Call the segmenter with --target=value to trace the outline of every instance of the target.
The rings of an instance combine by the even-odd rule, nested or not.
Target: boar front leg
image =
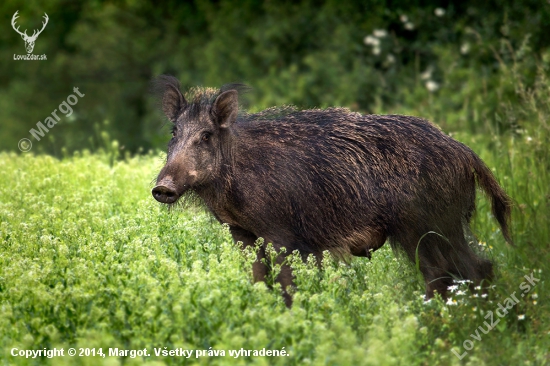
[[[253,276],[254,282],[264,282],[267,274],[268,268],[262,261],[265,257],[265,249],[263,245],[258,249],[256,261],[254,262],[252,267],[253,271]],[[254,234],[246,230],[239,227],[230,227],[230,231],[232,235],[234,242],[236,243],[239,241],[243,243],[243,249],[249,246],[253,246],[257,238]]]
[[[292,304],[292,298],[287,289],[294,286],[292,270],[290,266],[285,263],[286,255],[285,253],[280,253],[275,260],[275,264],[281,265],[281,269],[276,279],[276,281],[280,283],[283,291],[283,298],[286,306],[290,308]],[[266,255],[265,248],[266,243],[273,242],[269,240],[264,240],[264,244],[258,249],[256,261],[253,264],[253,276],[254,282],[265,281],[267,275],[269,270],[268,266],[264,263]],[[230,226],[230,231],[235,242],[243,242],[243,249],[249,246],[253,246],[258,237],[252,233],[239,227],[234,226]]]
[[[294,277],[292,269],[288,262],[288,257],[293,251],[292,246],[284,246],[285,251],[282,251],[283,246],[278,243],[291,242],[288,238],[280,237],[264,237],[264,243],[271,243],[276,254],[274,258],[272,258],[273,262],[271,265],[280,266],[280,270],[275,279],[281,286],[282,296],[285,304],[289,309],[292,305],[293,300],[291,293],[293,289],[295,289]],[[272,267],[269,271],[273,271]]]
[[[281,265],[281,270],[276,279],[281,285],[283,293],[282,294],[285,304],[289,309],[292,305],[292,297],[288,291],[291,288],[295,288],[294,277],[290,265],[286,264],[286,254],[281,254],[277,257],[276,262],[277,264]]]

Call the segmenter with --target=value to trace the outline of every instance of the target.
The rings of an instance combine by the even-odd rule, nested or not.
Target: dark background
[[[341,106],[368,113],[381,113],[405,111],[425,113],[446,129],[480,132],[496,127],[503,132],[516,129],[515,120],[499,118],[504,93],[509,93],[509,100],[515,99],[513,82],[503,88],[498,74],[514,64],[526,84],[532,83],[538,67],[546,72],[550,63],[550,4],[546,1],[340,1],[163,1],[52,1],[40,3],[33,1],[4,1],[1,6],[0,59],[0,150],[18,151],[17,144],[21,138],[31,138],[34,153],[44,152],[58,156],[76,150],[106,148],[117,139],[117,148],[131,154],[166,145],[169,133],[148,91],[150,79],[165,72],[180,78],[184,89],[197,85],[218,87],[228,82],[245,82],[254,88],[247,98],[252,111],[283,104],[294,104],[301,108]],[[77,86],[86,96],[75,105],[73,117],[64,117],[39,143],[29,136],[29,130],[45,119],[72,91]],[[47,61],[15,61],[13,55],[26,55],[23,39],[11,28],[11,18],[18,9],[20,17],[17,22],[21,30],[39,29],[45,12],[50,21],[37,39],[33,54],[47,54]],[[377,38],[380,45],[365,44],[365,36]]]

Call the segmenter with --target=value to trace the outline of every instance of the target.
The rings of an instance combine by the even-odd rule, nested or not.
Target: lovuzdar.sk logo
[[[39,30],[33,30],[33,33],[30,37],[27,33],[27,30],[21,32],[16,24],[16,20],[19,16],[17,10],[12,17],[11,24],[14,30],[21,36],[25,43],[25,46],[27,53],[26,55],[18,55],[14,54],[14,60],[45,60],[47,59],[45,54],[41,55],[36,55],[32,54],[35,44],[37,38],[45,28],[47,24],[49,19],[47,14],[43,15],[44,20],[42,24],[42,28]]]

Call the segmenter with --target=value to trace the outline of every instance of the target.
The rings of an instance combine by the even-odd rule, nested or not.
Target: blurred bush
[[[84,95],[74,107],[74,115],[62,119],[40,142],[34,141],[33,151],[62,155],[62,151],[104,148],[103,130],[119,142],[119,149],[133,153],[164,145],[169,135],[148,92],[149,81],[156,75],[167,73],[177,76],[185,88],[197,85],[219,86],[229,82],[246,82],[256,90],[247,97],[253,111],[275,105],[294,104],[303,108],[341,106],[368,113],[411,111],[432,119],[447,129],[477,132],[514,131],[522,127],[519,121],[501,117],[516,103],[515,84],[504,77],[513,73],[528,86],[534,83],[537,68],[547,74],[550,63],[549,40],[550,24],[550,3],[536,0],[514,1],[358,1],[167,1],[160,3],[142,0],[78,2],[55,0],[38,6],[33,2],[5,1],[0,7],[6,31],[0,34],[0,150],[16,150],[18,140],[29,136],[29,130],[45,119],[77,86]],[[40,28],[44,11],[51,20],[36,42],[34,54],[47,54],[47,61],[15,61],[13,54],[26,54],[21,37],[8,28],[8,21],[18,9],[20,30]]]

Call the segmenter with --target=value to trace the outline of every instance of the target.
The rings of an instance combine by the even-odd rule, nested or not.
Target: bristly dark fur
[[[193,209],[209,213],[208,209],[203,200],[194,190],[190,189],[183,194],[175,203],[167,206],[172,210],[184,210]]]
[[[240,96],[250,91],[250,87],[241,83],[231,83],[223,85],[220,89],[198,87],[190,88],[184,95],[185,99],[188,103],[185,109],[189,110],[189,116],[193,118],[197,117],[203,108],[210,106],[219,95],[224,92],[230,90],[237,90]],[[157,108],[162,111],[162,100],[167,88],[172,87],[181,91],[181,86],[179,81],[174,77],[170,75],[160,75],[151,82],[150,91],[156,101]]]
[[[426,296],[431,297],[436,291],[444,296],[454,278],[470,279],[477,285],[492,278],[492,265],[490,261],[475,254],[465,238],[475,206],[476,184],[491,198],[493,211],[507,241],[512,242],[508,230],[511,202],[489,169],[470,148],[446,135],[432,123],[417,117],[394,115],[364,115],[341,108],[298,110],[289,106],[269,109],[255,114],[238,113],[237,94],[228,91],[241,89],[242,85],[228,85],[218,89],[195,88],[186,94],[185,104],[181,92],[173,93],[175,80],[165,78],[169,92],[166,113],[173,119],[177,114],[178,133],[169,146],[169,160],[158,176],[156,198],[169,187],[169,202],[188,191],[196,192],[219,222],[228,224],[234,240],[250,246],[260,237],[278,249],[285,247],[288,254],[297,249],[303,256],[311,253],[320,258],[324,249],[341,258],[350,255],[368,257],[388,240],[395,247],[401,248],[412,262],[417,261],[426,282]],[[282,266],[278,279],[284,289],[292,283],[292,273],[282,254],[276,261]],[[264,280],[268,270],[262,263],[265,253],[260,250],[253,272],[255,280]],[[286,304],[291,304],[290,294],[284,292]]]
[[[249,91],[251,88],[243,84],[237,83],[223,85],[220,89],[197,87],[191,88],[185,93],[185,97],[189,104],[186,108],[189,112],[189,118],[197,118],[205,107],[210,107],[219,95],[224,92],[230,90],[236,90],[241,95]]]

